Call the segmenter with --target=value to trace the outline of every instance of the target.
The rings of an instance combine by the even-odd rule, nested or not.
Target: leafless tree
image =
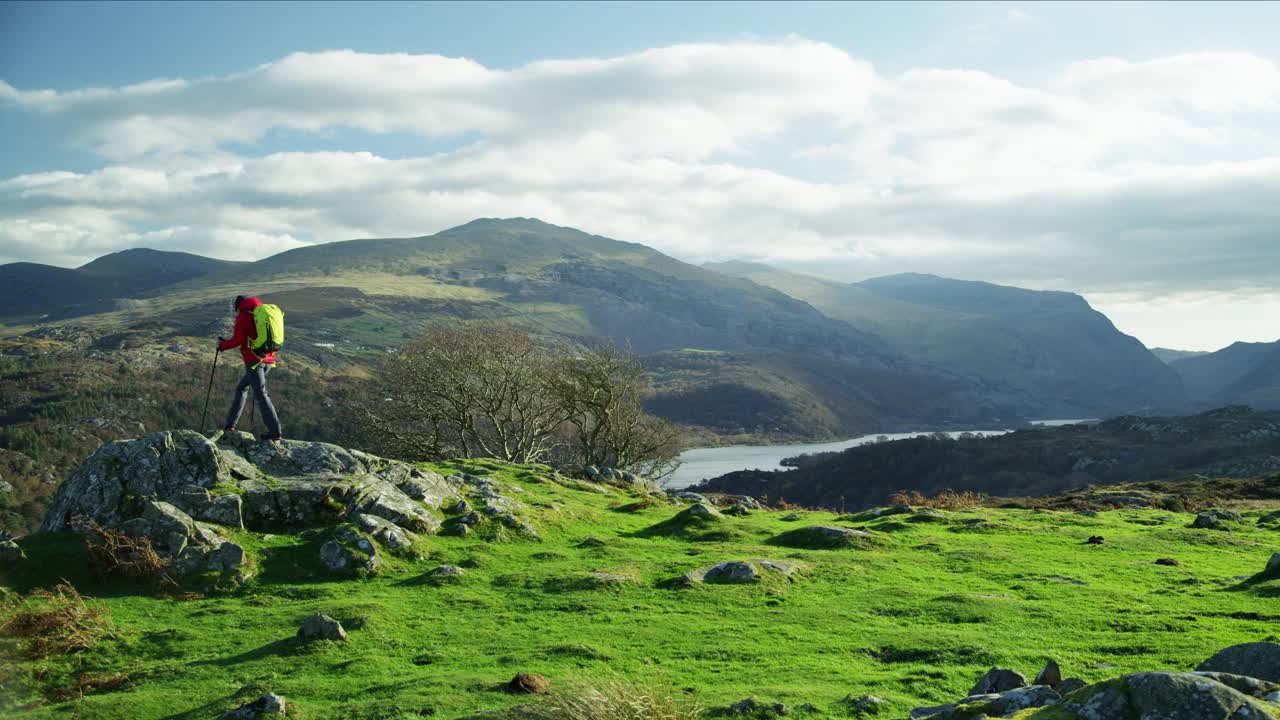
[[[456,457],[495,457],[515,462],[555,462],[625,469],[655,479],[673,471],[681,433],[672,423],[644,413],[642,401],[650,389],[638,358],[628,349],[620,350],[607,342],[594,347],[540,344],[528,332],[497,322],[449,322],[437,324],[381,363],[358,410],[371,445],[388,455],[417,459]]]

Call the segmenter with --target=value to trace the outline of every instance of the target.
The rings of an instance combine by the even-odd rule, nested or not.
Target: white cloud
[[[0,82],[0,100],[58,119],[105,159],[104,168],[84,173],[50,171],[0,180],[0,258],[76,264],[108,251],[147,242],[230,258],[255,258],[306,242],[424,234],[482,216],[531,216],[649,245],[689,260],[761,257],[851,278],[912,269],[1088,291],[1140,290],[1148,295],[1193,290],[1223,292],[1280,281],[1276,228],[1280,222],[1280,66],[1267,58],[1240,53],[1203,53],[1141,61],[1105,59],[1075,63],[1038,88],[980,72],[921,68],[890,76],[834,47],[793,37],[784,41],[681,45],[619,57],[543,61],[506,71],[437,55],[372,55],[347,51],[300,53],[234,75],[72,91],[20,90]],[[277,130],[324,134],[341,127],[449,140],[448,149],[393,160],[353,146],[337,152],[276,152],[248,156],[242,148]]]

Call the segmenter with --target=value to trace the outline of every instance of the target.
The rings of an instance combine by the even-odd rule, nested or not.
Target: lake
[[[842,441],[817,443],[741,446],[690,449],[680,455],[681,465],[666,481],[666,487],[673,489],[683,488],[705,479],[740,470],[777,470],[784,469],[780,463],[782,459],[802,454],[837,451],[874,442],[881,437],[896,440],[931,434],[931,432],[908,432],[904,433],[876,433]],[[1033,421],[1033,426],[1050,427],[1094,421],[1094,419],[1052,419]],[[964,432],[987,436],[1005,434],[1010,430],[959,430],[946,433],[953,438]]]

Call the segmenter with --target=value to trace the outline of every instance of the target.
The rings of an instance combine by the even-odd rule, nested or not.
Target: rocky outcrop
[[[1267,701],[1249,695],[1224,682],[1247,686],[1232,677],[1204,673],[1144,672],[1127,675],[1079,690],[1062,704],[1063,717],[1085,720],[1100,720],[1104,718],[1185,718],[1189,720],[1273,720]]]
[[[328,525],[343,526],[321,549],[321,562],[335,572],[361,574],[376,572],[380,563],[375,542],[394,552],[410,548],[417,534],[432,534],[440,529],[439,507],[456,502],[468,489],[462,476],[448,478],[413,466],[325,443],[293,441],[259,442],[245,432],[207,437],[191,431],[155,432],[141,439],[105,443],[58,488],[42,526],[49,531],[74,528],[89,520],[135,537],[147,537],[160,555],[174,559],[174,570],[181,575],[208,570],[238,570],[245,565],[244,549],[226,539],[230,531],[287,532]],[[516,506],[503,495],[480,492],[488,505],[508,513]]]
[[[1078,680],[1067,679],[1056,688],[1046,684],[1025,685],[1025,678],[1016,671],[994,668],[981,678],[968,697],[944,705],[916,708],[910,712],[910,720],[973,720],[986,717],[1002,717],[1104,720],[1115,718],[1134,718],[1198,720],[1268,720],[1274,718],[1275,699],[1280,698],[1280,685],[1251,677],[1215,672],[1149,672],[1135,673],[1087,686]],[[1054,662],[1046,669],[1048,676],[1060,675]]]

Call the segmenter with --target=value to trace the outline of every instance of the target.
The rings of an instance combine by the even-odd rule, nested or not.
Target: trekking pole
[[[200,432],[204,433],[205,422],[207,418],[207,412],[211,396],[212,387],[221,350],[220,348],[215,350],[215,361],[212,366],[208,388],[206,396],[206,402],[202,414],[202,418],[200,424]]]

